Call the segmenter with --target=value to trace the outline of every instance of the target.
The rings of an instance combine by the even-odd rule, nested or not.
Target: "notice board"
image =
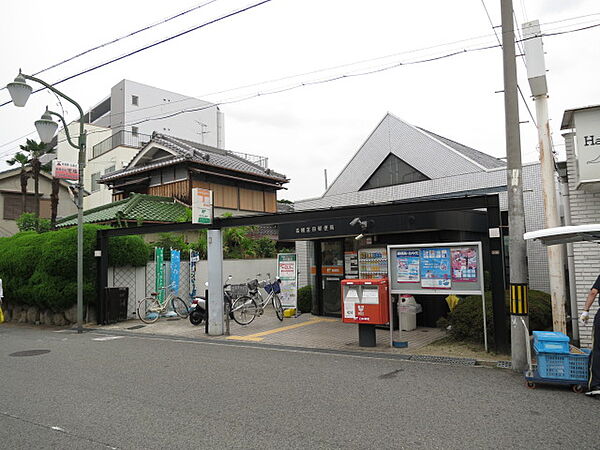
[[[388,268],[390,292],[393,294],[446,295],[454,294],[459,295],[484,295],[482,252],[481,242],[459,242],[457,243],[441,243],[410,245],[388,245]]]

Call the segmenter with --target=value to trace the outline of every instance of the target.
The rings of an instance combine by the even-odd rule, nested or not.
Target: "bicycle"
[[[268,278],[260,282],[256,279],[251,280],[247,284],[249,291],[249,298],[255,301],[257,308],[256,315],[260,316],[264,313],[265,307],[272,303],[274,309],[279,320],[283,322],[283,309],[280,297],[281,289],[280,285],[281,280],[276,277],[275,281],[271,281],[270,274],[267,274]],[[267,294],[266,298],[263,297],[258,288],[264,289]]]
[[[172,289],[172,286],[166,286],[159,289],[168,293],[164,301],[160,301],[158,298],[158,292],[152,292],[150,296],[139,301],[137,307],[137,312],[138,316],[142,322],[149,324],[156,322],[159,318],[161,314],[165,313],[170,305],[173,311],[181,318],[187,318],[189,313],[189,308],[183,299],[175,295]]]

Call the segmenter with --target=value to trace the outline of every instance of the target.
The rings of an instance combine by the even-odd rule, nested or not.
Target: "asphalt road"
[[[15,449],[45,448],[78,449],[134,448],[146,449],[161,448],[396,448],[600,448],[599,424],[600,402],[558,387],[527,389],[521,377],[507,370],[419,363],[389,359],[385,355],[379,358],[230,345],[219,342],[190,342],[164,338],[112,336],[90,332],[82,334],[4,325],[0,329],[0,448]],[[31,350],[50,350],[43,355],[17,357],[10,354]]]

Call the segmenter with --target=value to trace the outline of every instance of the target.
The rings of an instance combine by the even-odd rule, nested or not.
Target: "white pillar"
[[[208,331],[209,335],[223,335],[224,331],[224,310],[223,287],[223,258],[222,235],[221,230],[208,230],[208,278],[209,288],[208,307],[209,311],[208,318]]]

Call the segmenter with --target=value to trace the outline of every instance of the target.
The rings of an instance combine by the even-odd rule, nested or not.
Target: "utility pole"
[[[531,91],[535,101],[538,135],[539,142],[543,197],[546,229],[561,226],[557,207],[555,175],[555,162],[552,150],[548,114],[548,94],[545,63],[539,21],[535,20],[522,25],[527,72]],[[566,287],[561,248],[557,245],[547,246],[547,251],[552,304],[553,330],[567,334],[565,313],[566,295]],[[578,324],[574,323],[574,328]]]
[[[528,325],[528,304],[527,300],[528,286],[528,281],[526,257],[526,244],[524,240],[525,226],[523,198],[521,148],[520,138],[514,29],[512,0],[501,0],[503,63],[505,111],[505,123],[507,162],[509,241],[511,341],[512,370],[522,372],[527,367],[526,348],[529,344],[521,319]]]

